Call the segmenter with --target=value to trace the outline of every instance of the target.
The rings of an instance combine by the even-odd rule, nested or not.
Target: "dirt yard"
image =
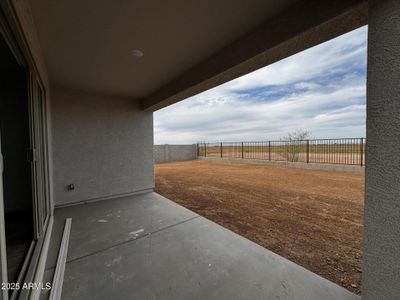
[[[203,160],[156,165],[156,191],[162,195],[235,232],[292,261],[356,293],[360,293],[361,275],[363,211],[364,176],[355,174],[284,168],[274,166],[215,162]]]

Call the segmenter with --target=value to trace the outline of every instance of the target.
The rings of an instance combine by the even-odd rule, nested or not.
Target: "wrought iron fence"
[[[237,159],[251,159],[279,161],[314,163],[357,165],[365,166],[365,138],[343,138],[339,139],[323,139],[280,141],[233,142],[213,143],[197,143],[197,153],[199,157],[213,157]]]

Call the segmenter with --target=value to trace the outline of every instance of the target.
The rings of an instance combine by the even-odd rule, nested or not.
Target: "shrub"
[[[299,162],[300,153],[306,151],[305,147],[306,147],[307,140],[312,139],[312,135],[311,131],[304,130],[300,129],[293,132],[290,132],[285,136],[281,138],[281,141],[284,142],[284,149],[283,154],[286,160],[292,162]]]

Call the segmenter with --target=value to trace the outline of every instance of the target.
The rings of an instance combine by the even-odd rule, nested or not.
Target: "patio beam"
[[[368,3],[364,0],[339,0],[331,1],[309,0],[302,0],[278,15],[265,21],[261,26],[224,48],[193,68],[187,71],[146,98],[141,100],[141,109],[149,111],[154,111],[167,106],[236,78],[328,40],[366,24],[367,20]]]

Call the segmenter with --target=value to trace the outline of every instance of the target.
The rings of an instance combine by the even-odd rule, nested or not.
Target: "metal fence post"
[[[242,141],[241,145],[242,159],[244,159],[244,144]]]
[[[199,143],[196,144],[196,149],[197,157],[201,156],[200,155]]]
[[[362,136],[360,139],[360,165],[363,166],[363,160],[364,144],[364,139]]]
[[[205,148],[204,149],[205,157],[207,157],[207,145],[208,144],[204,143]]]
[[[307,156],[306,161],[308,164],[309,162],[309,140],[307,140],[306,143],[306,158]]]
[[[222,159],[223,155],[223,146],[221,141],[220,146],[220,156]]]
[[[271,159],[271,141],[268,141],[268,155],[270,161]]]

